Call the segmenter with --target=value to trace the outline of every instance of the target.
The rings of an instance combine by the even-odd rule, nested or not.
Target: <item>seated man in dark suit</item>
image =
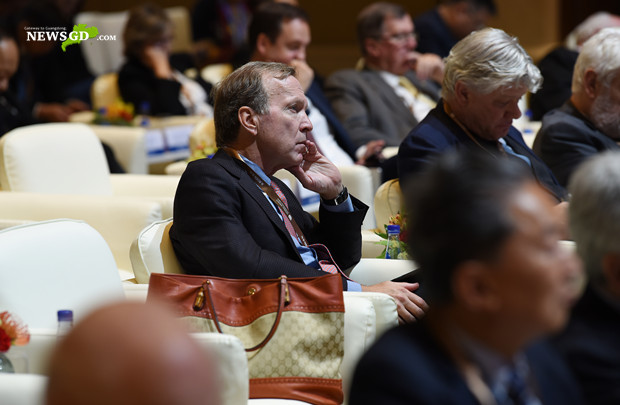
[[[472,32],[485,27],[489,19],[496,14],[497,10],[494,0],[440,0],[437,6],[415,18],[414,21],[418,35],[418,51],[422,53],[434,53],[443,58],[448,56],[451,48],[460,40]]]
[[[347,69],[335,72],[326,81],[326,93],[334,110],[349,133],[357,147],[361,148],[369,142],[380,140],[388,147],[397,147],[406,135],[435,105],[439,97],[439,85],[435,82],[440,82],[443,75],[443,63],[437,55],[431,54],[422,55],[415,51],[417,45],[414,26],[411,17],[402,6],[391,3],[382,2],[371,4],[363,9],[358,16],[357,23],[358,40],[363,59],[358,69]],[[384,172],[381,180],[386,181],[397,176],[395,159],[389,159],[381,166]]]
[[[561,184],[566,186],[574,170],[587,158],[601,151],[620,148],[616,142],[620,141],[620,66],[620,28],[606,28],[585,42],[575,65],[571,97],[563,106],[548,113],[543,118],[542,125],[536,137],[533,147],[534,152],[547,164]]]
[[[573,281],[582,270],[573,253],[558,244],[561,227],[553,213],[554,202],[532,177],[526,167],[511,159],[497,159],[482,151],[452,151],[435,160],[416,181],[416,193],[405,194],[409,225],[408,244],[411,256],[423,268],[422,281],[430,307],[426,317],[419,323],[397,327],[385,333],[363,357],[356,368],[349,401],[350,405],[365,404],[471,405],[478,404],[583,404],[575,382],[561,358],[550,346],[539,339],[562,328],[568,319],[571,305],[579,292]]]
[[[620,206],[617,201],[620,190],[620,151],[609,151],[590,159],[577,169],[569,183],[569,190],[572,196],[569,210],[571,231],[577,246],[577,250],[583,261],[589,280],[583,295],[574,308],[567,328],[556,338],[555,343],[566,359],[580,383],[587,401],[590,405],[615,404],[620,403],[620,293],[620,254],[618,249],[620,232]]]
[[[254,14],[248,30],[248,36],[252,52],[251,59],[256,61],[284,63],[295,67],[297,76],[308,99],[309,105],[308,114],[314,128],[312,134],[315,142],[323,154],[337,166],[347,166],[356,163],[364,164],[380,153],[384,145],[384,141],[372,141],[365,145],[363,152],[357,157],[357,148],[347,131],[334,113],[322,89],[322,82],[306,61],[306,50],[311,41],[311,34],[308,16],[303,9],[289,4],[272,2],[270,1],[258,7]]]
[[[361,258],[361,224],[368,207],[350,195],[342,184],[340,171],[305,136],[313,127],[306,114],[307,101],[293,67],[277,63],[251,62],[232,73],[219,84],[215,93],[214,117],[218,150],[212,159],[201,159],[190,163],[180,179],[174,202],[174,223],[170,231],[171,241],[184,272],[230,278],[273,279],[283,275],[290,277],[313,277],[340,270],[345,290],[379,291],[388,293],[397,300],[399,315],[403,321],[412,321],[423,315],[427,304],[413,292],[419,285],[412,283],[398,283],[389,281],[372,286],[363,286],[347,278],[342,271],[356,264]],[[287,169],[309,190],[321,196],[320,222],[303,210],[291,190],[272,175],[279,169]]]
[[[550,52],[537,64],[543,77],[543,83],[540,89],[529,97],[531,120],[540,121],[546,113],[563,105],[571,96],[571,86],[575,63],[582,45],[592,36],[603,28],[620,26],[620,17],[605,11],[598,11],[588,17],[582,22],[567,36],[565,43]]]
[[[512,126],[512,121],[522,115],[517,104],[526,91],[536,91],[541,81],[540,73],[525,50],[518,44],[517,39],[498,29],[488,28],[472,33],[455,45],[446,61],[446,66],[442,92],[443,100],[409,134],[400,145],[398,156],[398,168],[401,185],[405,189],[410,178],[420,171],[429,160],[451,149],[476,149],[500,158],[511,158],[528,167],[531,173],[546,190],[558,201],[564,200],[565,190],[557,181],[550,170],[532,151],[525,143],[519,131]]]

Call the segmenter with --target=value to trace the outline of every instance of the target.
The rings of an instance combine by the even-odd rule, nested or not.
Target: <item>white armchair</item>
[[[130,246],[138,233],[145,227],[155,221],[161,220],[161,206],[155,202],[137,198],[121,198],[108,196],[44,194],[0,191],[0,228],[4,228],[22,223],[49,220],[60,218],[71,218],[84,221],[97,230],[103,237],[112,252],[122,280],[130,280],[134,279],[129,253]]]
[[[0,188],[7,191],[14,191],[62,194],[118,195],[122,193],[156,201],[161,205],[163,216],[168,217],[172,216],[173,199],[179,177],[163,175],[159,176],[151,175],[110,174],[100,140],[88,125],[76,123],[51,123],[33,125],[14,129],[0,138]]]
[[[29,328],[57,328],[57,318],[56,311],[60,309],[72,309],[76,320],[81,319],[90,311],[98,306],[113,300],[124,299],[123,291],[114,258],[106,242],[96,230],[84,222],[63,219],[17,226],[0,231],[0,307],[19,316]]]

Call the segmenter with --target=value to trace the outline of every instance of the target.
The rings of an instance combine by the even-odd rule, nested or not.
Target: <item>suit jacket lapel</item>
[[[270,202],[257,185],[241,166],[238,162],[223,151],[218,151],[212,159],[226,170],[233,176],[238,179],[240,187],[254,200],[267,216],[272,223],[277,227],[282,234],[289,242],[300,258],[298,251],[283,221],[279,216]]]
[[[398,115],[410,121],[411,121],[411,127],[417,125],[417,121],[410,110],[405,105],[403,101],[395,94],[393,90],[383,79],[378,72],[368,71],[364,76],[369,86],[373,88],[377,95],[385,102],[388,109],[396,111]]]

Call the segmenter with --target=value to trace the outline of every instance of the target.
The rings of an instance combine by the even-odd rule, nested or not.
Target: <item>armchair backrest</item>
[[[92,106],[94,110],[98,110],[111,104],[115,101],[121,98],[118,86],[118,74],[115,72],[102,74],[96,77],[91,86],[91,94]]]
[[[123,299],[124,294],[116,264],[109,248],[102,236],[92,227],[81,221],[65,219],[60,219],[12,227],[0,231],[0,307],[19,316],[29,328],[57,328],[57,309],[70,309],[74,311],[74,320],[78,320],[93,309],[109,301]]]
[[[383,231],[383,226],[389,222],[389,218],[402,210],[403,199],[399,181],[398,179],[392,179],[382,184],[376,191],[374,199],[374,206],[377,228]]]
[[[8,132],[0,140],[0,186],[2,190],[62,194],[112,195],[109,170],[104,151],[100,141],[91,128],[84,124],[76,123],[49,123],[20,127]]]
[[[172,218],[154,222],[143,229],[131,245],[130,252],[130,258],[136,281],[141,284],[148,284],[151,273],[174,273],[179,274],[183,273],[181,266],[178,261],[169,237],[169,231],[172,224]]]

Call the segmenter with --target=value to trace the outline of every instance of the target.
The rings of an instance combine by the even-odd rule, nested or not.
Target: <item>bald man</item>
[[[80,404],[99,405],[170,405],[217,404],[217,399],[211,359],[186,332],[177,319],[158,305],[125,302],[107,306],[94,312],[77,325],[59,344],[52,356],[46,401],[47,405],[76,405]]]

